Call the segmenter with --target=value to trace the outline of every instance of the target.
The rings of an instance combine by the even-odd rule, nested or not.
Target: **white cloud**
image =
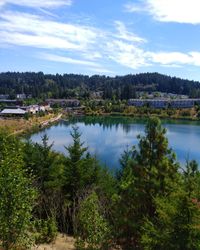
[[[193,24],[200,24],[200,17],[199,13],[200,5],[200,1],[198,0],[147,0],[148,7],[150,12],[156,20],[167,22],[190,23]]]
[[[182,65],[174,64],[164,64],[159,66],[162,66],[160,67],[171,68],[182,68],[183,66]]]
[[[117,63],[129,68],[136,69],[143,67],[152,66],[158,66],[175,68],[179,68],[185,65],[188,65],[200,67],[200,52],[196,51],[186,53],[178,52],[153,52],[139,47],[139,46],[118,40],[112,40],[112,42],[107,45],[107,52],[108,58],[116,62]]]
[[[38,54],[40,55],[38,56],[42,59],[50,61],[65,63],[70,64],[75,64],[87,66],[95,67],[99,67],[101,66],[97,63],[89,61],[84,60],[80,60],[67,57],[57,55],[53,54],[45,53]]]
[[[146,7],[147,6],[143,6],[142,2],[141,4],[129,3],[127,4],[125,4],[124,7],[126,12],[131,12],[129,13],[136,12],[140,12],[145,11]]]
[[[146,42],[146,40],[145,39],[140,37],[133,33],[128,31],[126,27],[123,22],[119,21],[115,21],[116,27],[116,28],[118,32],[116,35],[116,37],[117,37],[124,40],[131,42],[136,42],[140,43],[142,42]]]
[[[163,22],[172,22],[183,23],[196,24],[200,24],[200,17],[199,13],[200,7],[200,1],[198,0],[141,0],[141,4],[136,5],[135,3],[130,3],[125,5],[125,9],[129,12],[145,11],[151,15],[152,15],[154,19]]]
[[[102,53],[101,55],[100,51],[89,50],[80,54],[82,55],[80,56],[84,56],[83,57],[88,59],[91,60],[97,60],[103,58]]]
[[[149,66],[149,64],[146,59],[145,51],[142,49],[141,49],[133,44],[126,43],[119,40],[113,40],[112,42],[107,44],[108,53],[108,57],[115,62],[127,67],[134,69],[136,69],[143,66]]]
[[[72,4],[72,0],[0,0],[0,6],[3,6],[7,4],[12,4],[22,6],[37,8],[53,8],[60,7],[66,5],[68,6]]]
[[[0,42],[4,43],[20,45],[25,46],[30,46],[39,48],[56,49],[70,49],[83,50],[87,48],[96,38],[96,31],[89,27],[79,25],[69,24],[58,22],[46,20],[39,16],[22,13],[14,12],[7,12],[0,15],[3,20],[0,23]]]
[[[116,73],[111,70],[104,68],[99,68],[101,67],[97,68],[89,68],[88,70],[96,73],[97,74],[107,73],[111,74],[115,74]]]
[[[91,71],[102,73],[111,73],[109,69],[105,69],[105,64],[108,65],[114,62],[127,68],[134,69],[153,65],[167,67],[180,67],[185,65],[200,66],[200,51],[190,51],[186,53],[178,51],[174,52],[158,51],[150,51],[147,46],[147,40],[128,30],[125,24],[120,21],[115,21],[115,31],[97,29],[96,27],[88,25],[83,25],[71,23],[66,23],[50,20],[41,16],[28,14],[23,12],[3,11],[0,14],[0,46],[10,45],[15,46],[28,46],[34,48],[45,49],[45,53],[41,56],[40,53],[40,59],[58,62],[76,64],[91,67]],[[59,50],[59,56],[52,53],[52,50]]]
[[[195,66],[200,66],[200,52],[191,52],[188,54],[192,57],[192,61]]]
[[[191,52],[187,53],[173,52],[156,52],[158,53],[152,52],[147,53],[149,60],[150,60],[154,63],[158,63],[162,65],[187,65],[200,66],[200,52]]]
[[[23,13],[13,12],[5,12],[0,15],[2,19],[0,22],[0,43],[5,44],[9,44],[21,46],[27,46],[45,49],[59,49],[68,52],[70,51],[75,53],[74,56],[81,56],[86,60],[96,61],[101,60],[112,60],[125,66],[131,68],[137,68],[146,64],[141,55],[142,51],[133,43],[141,43],[146,40],[128,31],[123,23],[118,21],[115,23],[117,30],[114,34],[108,31],[104,31],[88,26],[63,23],[47,20],[40,16]],[[52,58],[64,62],[66,62],[66,58],[50,57]],[[101,68],[98,64],[97,68]],[[75,61],[76,63],[81,62]]]
[[[76,44],[74,44],[66,40],[65,42],[65,40],[58,37],[54,37],[49,35],[39,35],[41,36],[29,34],[25,34],[14,32],[13,33],[0,31],[0,40],[4,43],[5,43],[22,46],[28,46],[37,48],[52,49],[80,49],[78,45]]]

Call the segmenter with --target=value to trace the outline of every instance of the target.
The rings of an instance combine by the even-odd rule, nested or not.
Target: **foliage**
[[[119,192],[120,198],[116,205],[116,218],[118,218],[115,222],[117,236],[120,241],[124,240],[124,249],[133,249],[131,248],[139,249],[141,248],[140,241],[142,226],[144,222],[144,218],[151,218],[155,216],[156,212],[156,207],[154,197],[167,195],[174,189],[172,184],[176,179],[178,166],[175,161],[175,157],[171,150],[168,147],[168,142],[165,136],[166,130],[161,125],[160,121],[156,118],[151,118],[147,123],[144,136],[139,136],[139,143],[138,148],[133,149],[132,152],[125,152],[121,161],[122,165],[122,169],[119,187]],[[121,217],[117,217],[119,213]],[[130,155],[132,155],[130,160]]]
[[[65,157],[59,154],[52,151],[52,145],[49,145],[48,138],[45,134],[42,139],[42,145],[38,144],[34,145],[30,142],[25,143],[24,152],[24,160],[27,168],[29,172],[34,174],[34,184],[39,191],[37,202],[34,211],[36,219],[47,221],[52,220],[52,218],[57,218],[60,214],[60,207],[62,203],[62,189],[64,181],[64,167]]]
[[[81,204],[79,210],[77,217],[78,222],[77,243],[77,248],[80,249],[96,250],[101,249],[107,249],[108,245],[107,241],[110,231],[109,226],[105,219],[103,217],[100,212],[100,207],[98,197],[96,193],[92,192],[89,196],[84,199]]]
[[[69,155],[66,160],[65,177],[66,188],[72,199],[73,198],[74,198],[78,191],[91,185],[95,182],[95,180],[98,169],[97,163],[95,159],[91,157],[89,153],[87,153],[87,148],[83,146],[84,142],[83,144],[80,140],[81,135],[79,131],[78,127],[73,127],[73,131],[72,131],[71,135],[73,139],[73,144],[68,147],[66,147],[67,150]]]
[[[73,127],[71,134],[73,141],[71,145],[66,147],[67,155],[54,152],[47,136],[43,136],[41,145],[26,141],[16,140],[13,136],[9,136],[4,132],[0,133],[0,241],[5,249],[20,249],[28,247],[30,238],[35,239],[37,244],[53,242],[58,232],[71,234],[76,237],[76,243],[77,249],[109,249],[116,244],[120,249],[171,250],[200,250],[200,174],[196,161],[187,162],[186,168],[180,168],[173,151],[169,147],[165,128],[163,128],[159,119],[152,117],[147,122],[144,135],[138,136],[139,141],[138,145],[125,150],[120,159],[121,168],[113,174],[106,168],[101,166],[96,158],[88,153],[88,149],[81,140],[81,133],[77,126]],[[116,100],[116,94],[113,94],[111,106],[107,100],[104,105],[116,108],[123,104]],[[95,117],[85,117],[86,125],[95,123]],[[111,120],[100,117],[101,121],[104,125],[109,127]],[[149,112],[148,108],[144,107],[140,112]],[[120,120],[115,116],[115,124],[120,124]],[[126,124],[130,124],[129,119],[125,119]],[[37,200],[35,194],[38,189]],[[130,126],[125,127],[129,130]]]
[[[25,169],[24,168],[22,153],[22,147],[19,142],[12,138],[9,138],[5,135],[1,135],[0,146],[0,190],[0,238],[2,245],[6,250],[11,249],[16,249],[19,247],[27,247],[30,243],[30,237],[29,230],[31,225],[32,211],[36,194],[35,189],[31,187],[31,181],[30,176],[28,177]]]
[[[36,244],[46,243],[50,243],[50,242],[54,241],[57,235],[58,230],[56,221],[54,218],[50,218],[47,220],[35,220],[34,222],[34,226],[35,236],[34,234]]]
[[[185,80],[156,73],[148,73],[111,77],[97,75],[91,76],[83,75],[67,74],[61,75],[57,74],[55,75],[45,74],[41,72],[36,73],[30,72],[22,73],[14,72],[0,73],[0,94],[9,94],[12,98],[18,93],[24,93],[38,99],[42,100],[46,98],[72,98],[77,97],[86,99],[94,92],[102,92],[104,99],[110,99],[114,100],[119,99],[127,99],[136,97],[136,91],[155,91],[189,95],[195,98],[200,96],[200,82]],[[34,103],[31,99],[28,103]]]
[[[85,191],[85,190],[89,189],[97,183],[97,181],[99,170],[99,166],[97,160],[93,157],[87,152],[87,148],[83,146],[85,144],[80,141],[81,135],[79,131],[78,127],[74,126],[71,134],[73,141],[72,145],[66,147],[68,152],[68,156],[66,159],[64,177],[63,193],[65,198],[65,204],[64,208],[67,212],[67,222],[73,232],[76,226],[75,223],[75,219],[78,202],[80,198]]]
[[[187,250],[194,249],[200,249],[200,229],[199,225],[200,219],[200,208],[198,199],[199,181],[199,172],[197,169],[197,165],[195,162],[187,163],[186,170],[182,177],[182,183],[175,184],[173,192],[167,197],[159,197],[155,198],[157,215],[155,218],[151,218],[147,219],[143,229],[142,242],[144,249],[166,249],[179,250],[183,249]]]

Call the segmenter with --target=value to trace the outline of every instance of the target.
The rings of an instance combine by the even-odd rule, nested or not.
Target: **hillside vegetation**
[[[134,98],[136,91],[156,91],[188,95],[191,97],[200,97],[200,83],[194,81],[184,80],[176,77],[172,77],[156,73],[141,73],[141,74],[110,77],[95,75],[90,77],[86,75],[66,74],[62,75],[58,74],[55,75],[45,74],[41,72],[37,73],[29,72],[22,73],[12,72],[0,73],[0,94],[9,94],[13,98],[16,94],[23,93],[30,95],[34,98],[57,98],[80,97],[85,98],[89,97],[92,92],[102,91],[103,97],[104,99],[109,98],[125,99]]]

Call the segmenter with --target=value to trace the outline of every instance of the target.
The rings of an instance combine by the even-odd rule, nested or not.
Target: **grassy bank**
[[[185,120],[196,121],[200,121],[200,113],[199,108],[191,108],[185,109],[187,108],[181,109],[171,109],[173,108],[165,109],[156,109],[145,107],[138,108],[134,107],[127,107],[122,110],[118,111],[112,110],[110,112],[106,112],[102,109],[90,110],[90,112],[85,112],[86,115],[91,116],[123,116],[127,117],[144,118],[148,118],[154,116],[155,118],[155,116],[161,119]]]
[[[0,122],[0,129],[1,131],[5,131],[11,135],[18,135],[27,134],[38,130],[55,122],[59,120],[61,116],[61,114],[47,114],[47,115],[40,117],[35,117],[35,116],[26,120],[22,118],[23,119],[1,119]]]

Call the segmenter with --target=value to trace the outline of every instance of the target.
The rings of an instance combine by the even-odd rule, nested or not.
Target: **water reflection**
[[[82,118],[78,118],[68,121],[63,121],[38,133],[31,136],[31,141],[40,143],[42,135],[45,133],[48,135],[50,143],[54,143],[53,148],[58,151],[67,154],[64,146],[68,146],[72,141],[70,134],[72,127],[75,123],[79,127],[82,134],[82,139],[88,147],[90,152],[96,155],[100,159],[102,163],[107,165],[111,168],[115,168],[119,167],[119,157],[126,148],[138,144],[137,134],[144,134],[144,126],[146,121],[143,119],[137,119],[121,117],[84,117]],[[200,164],[200,123],[198,122],[179,121],[163,120],[163,124],[167,129],[167,134],[170,145],[176,153],[179,161],[184,165],[186,158],[197,160]]]

